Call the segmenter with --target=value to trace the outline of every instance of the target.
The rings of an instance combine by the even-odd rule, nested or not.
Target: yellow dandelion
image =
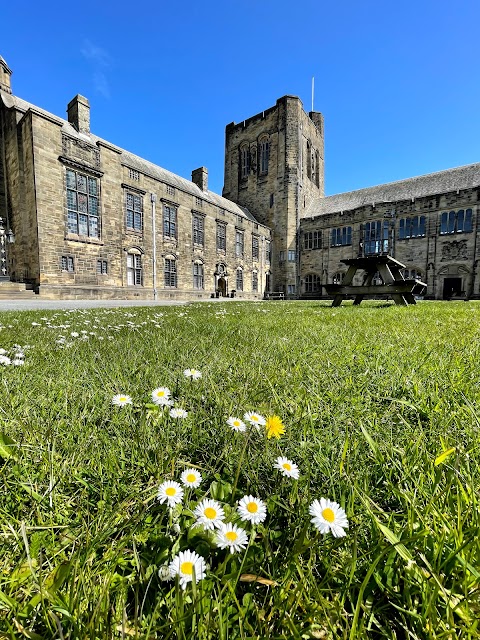
[[[267,438],[271,438],[274,437],[278,439],[285,433],[285,428],[280,417],[275,415],[267,417],[265,426],[267,431]]]

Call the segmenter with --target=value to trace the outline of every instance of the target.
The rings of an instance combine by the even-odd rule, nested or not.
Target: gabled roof
[[[169,184],[180,190],[202,199],[239,216],[244,217],[253,222],[258,223],[255,217],[245,208],[211,191],[202,191],[196,184],[121,148],[93,134],[86,134],[78,132],[68,121],[46,111],[18,97],[0,91],[0,97],[7,108],[14,108],[23,113],[30,111],[55,122],[61,126],[63,132],[72,137],[93,144],[103,144],[118,151],[121,155],[120,162],[158,180]]]
[[[328,196],[323,198],[319,197],[312,200],[303,217],[311,217],[344,211],[348,211],[366,205],[395,202],[471,188],[480,186],[480,163],[475,163],[442,171],[344,193]]]

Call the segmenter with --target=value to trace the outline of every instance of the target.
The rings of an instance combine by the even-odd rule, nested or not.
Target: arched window
[[[319,181],[320,175],[320,161],[319,152],[315,150],[315,170],[314,181],[317,187],[319,187],[320,179]]]
[[[311,293],[316,292],[321,290],[321,284],[320,277],[316,274],[308,274],[305,278],[305,293]]]
[[[243,270],[242,268],[238,268],[236,272],[236,290],[239,291],[243,291]]]
[[[243,145],[240,149],[240,178],[245,180],[248,176],[250,168],[250,163],[249,150],[248,145]]]
[[[127,286],[143,286],[142,252],[139,248],[133,248],[127,250]]]
[[[204,290],[204,266],[202,262],[198,260],[193,263],[193,285],[194,289]]]
[[[176,259],[174,255],[170,255],[165,257],[164,268],[164,282],[166,288],[177,288],[177,270]]]
[[[306,155],[307,161],[307,176],[310,180],[312,177],[312,165],[311,167],[312,160],[311,145],[309,141],[307,141],[307,151]]]
[[[261,175],[264,175],[268,173],[269,149],[269,143],[268,138],[263,138],[259,143],[260,156],[259,169]]]

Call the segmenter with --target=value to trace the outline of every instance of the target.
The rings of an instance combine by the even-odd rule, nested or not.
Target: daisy
[[[278,439],[285,433],[285,428],[280,417],[275,415],[267,417],[265,426],[267,431],[267,438],[271,438],[274,437]]]
[[[299,477],[299,473],[298,466],[290,460],[284,457],[278,457],[275,462],[274,467],[280,470],[283,475],[291,478],[298,479]]]
[[[202,476],[199,472],[192,468],[185,470],[181,475],[181,481],[185,487],[190,487],[195,488],[199,486],[202,480]]]
[[[25,363],[24,359],[17,358],[12,361],[12,365],[19,366],[21,366],[25,364]]]
[[[160,387],[151,392],[152,401],[158,405],[171,405],[170,395],[171,393],[169,389],[165,387]]]
[[[242,432],[246,430],[246,426],[244,422],[238,418],[236,417],[229,417],[228,421],[227,419],[227,424],[235,431],[240,431]]]
[[[184,370],[184,376],[193,380],[197,380],[201,378],[202,377],[202,373],[198,370],[194,369],[188,369]]]
[[[261,415],[255,412],[248,412],[244,414],[244,420],[252,425],[257,427],[262,426],[264,426],[266,422],[265,418]]]
[[[158,488],[157,498],[162,504],[166,501],[169,507],[173,507],[177,504],[181,503],[183,498],[184,491],[180,484],[174,481],[164,481]]]
[[[266,519],[267,512],[265,503],[261,500],[250,495],[242,497],[238,504],[238,511],[243,521],[249,521],[253,524],[257,524],[262,522]]]
[[[172,408],[169,413],[170,417],[179,419],[183,419],[187,417],[188,416],[188,412],[181,408]]]
[[[344,529],[349,526],[345,511],[340,506],[337,502],[333,502],[321,497],[320,501],[316,500],[309,506],[309,512],[313,517],[311,521],[320,533],[324,534],[331,531],[334,537],[342,537],[346,536]]]
[[[198,504],[194,510],[194,514],[197,518],[196,525],[201,525],[208,530],[212,530],[216,527],[220,527],[225,517],[224,511],[220,504],[216,501],[211,499],[205,498]]]
[[[195,552],[193,551],[187,550],[185,551],[181,551],[172,561],[169,566],[170,571],[172,578],[178,575],[180,587],[185,590],[187,583],[192,581],[195,575],[195,582],[197,582],[205,577],[205,572],[206,568],[204,559]]]
[[[11,360],[8,356],[4,355],[0,355],[0,364],[6,366],[10,365],[11,364]]]
[[[132,404],[132,398],[129,396],[125,394],[118,394],[113,397],[111,401],[112,404],[118,406],[124,406],[128,404]]]
[[[222,524],[220,529],[217,533],[216,540],[218,547],[222,549],[229,547],[230,552],[231,554],[244,550],[248,543],[248,537],[244,529],[241,528],[234,524],[229,523],[225,524]]]

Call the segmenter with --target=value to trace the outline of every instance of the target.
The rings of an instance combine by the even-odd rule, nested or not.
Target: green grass
[[[0,470],[3,496],[0,505],[0,638],[168,638],[175,639],[330,638],[461,639],[480,638],[479,432],[480,424],[480,303],[422,303],[408,309],[373,303],[332,309],[323,303],[229,303],[181,307],[0,314],[0,347],[12,354],[14,344],[26,345],[24,366],[0,366]],[[248,493],[266,500],[269,517],[252,531],[246,552],[232,555],[218,548],[211,533],[193,527],[192,509],[204,495],[221,501],[229,520],[236,520],[235,503]],[[196,550],[208,563],[207,577],[184,591],[174,582],[161,582],[157,571],[183,549]],[[318,533],[310,521],[309,504],[322,496],[339,502],[351,524],[344,539]],[[279,440],[268,440],[263,432],[234,433],[226,424],[227,417],[251,410],[282,417],[287,433]],[[160,482],[176,478],[190,464],[199,468],[205,480],[198,489],[187,491],[183,506],[171,511],[155,499]],[[187,420],[174,420],[151,403],[151,390],[166,385],[189,413]],[[298,482],[281,476],[272,466],[279,454],[296,461],[301,473]],[[120,391],[133,397],[133,406],[112,407],[111,397]],[[195,383],[182,376],[188,366],[201,370],[204,376]],[[94,333],[82,341],[81,330]]]

